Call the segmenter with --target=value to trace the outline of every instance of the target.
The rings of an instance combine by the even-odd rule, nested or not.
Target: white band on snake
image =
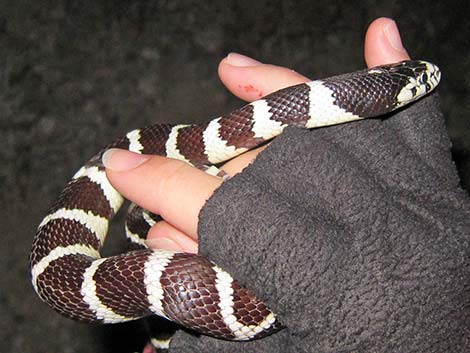
[[[434,89],[440,80],[440,71],[435,65],[422,61],[407,61],[288,87],[202,125],[176,125],[160,124],[132,131],[112,143],[93,157],[74,175],[38,228],[31,251],[30,266],[33,285],[40,298],[60,313],[71,318],[91,322],[116,323],[156,314],[201,333],[229,340],[249,340],[270,334],[282,328],[279,320],[253,292],[240,286],[230,275],[208,260],[197,255],[144,248],[142,239],[153,222],[152,215],[142,213],[140,208],[132,206],[126,227],[128,237],[142,248],[119,255],[102,258],[100,252],[106,237],[109,222],[120,208],[123,199],[107,180],[101,158],[104,151],[112,147],[127,149],[138,153],[155,154],[183,160],[197,167],[204,168],[230,159],[280,134],[287,125],[311,128],[383,115],[416,100]]]

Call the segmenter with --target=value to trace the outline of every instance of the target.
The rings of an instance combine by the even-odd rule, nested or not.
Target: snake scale
[[[383,115],[416,100],[434,89],[440,80],[440,70],[434,65],[424,61],[406,61],[301,84],[280,90],[230,113],[200,125],[179,125],[159,124],[131,131],[106,147],[88,161],[72,178],[39,226],[33,244],[30,259],[30,268],[33,286],[40,298],[61,314],[74,319],[90,322],[113,323],[136,319],[156,314],[197,332],[229,340],[248,340],[268,335],[282,328],[279,320],[253,292],[243,287],[226,272],[210,261],[198,255],[145,248],[142,231],[149,228],[153,221],[145,213],[139,217],[139,209],[134,207],[126,227],[128,237],[135,243],[140,243],[141,249],[105,258],[101,257],[100,250],[105,240],[109,222],[120,208],[123,199],[107,180],[101,158],[107,148],[124,148],[138,153],[155,154],[179,159],[211,172],[210,166],[228,160],[280,134],[286,126],[312,128]]]

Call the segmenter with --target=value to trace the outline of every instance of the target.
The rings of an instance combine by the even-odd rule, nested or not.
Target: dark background
[[[32,238],[36,227],[64,184],[86,159],[113,138],[136,127],[160,121],[191,122],[206,120],[240,105],[218,81],[216,72],[218,61],[231,51],[245,53],[262,61],[291,67],[313,79],[363,68],[363,37],[369,22],[380,16],[394,17],[399,25],[405,45],[413,57],[430,60],[441,67],[444,76],[439,90],[456,161],[464,185],[470,188],[470,123],[468,119],[470,78],[468,2],[458,1],[339,1],[155,1],[8,1],[0,0],[0,208],[0,241],[0,352],[130,352],[139,348],[144,334],[135,324],[117,325],[104,327],[81,324],[62,318],[37,299],[29,283],[27,261]],[[112,229],[121,234],[122,224]]]

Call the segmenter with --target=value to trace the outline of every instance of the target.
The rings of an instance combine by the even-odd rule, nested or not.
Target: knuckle
[[[151,177],[150,175],[152,186],[152,198],[157,199],[157,205],[161,205],[172,196],[170,195],[177,190],[189,180],[191,176],[191,172],[193,167],[186,163],[175,159],[171,159],[163,157],[154,159],[156,163],[151,163]],[[160,200],[163,202],[158,202]]]

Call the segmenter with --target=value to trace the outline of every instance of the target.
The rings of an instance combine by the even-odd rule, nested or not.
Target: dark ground
[[[194,122],[228,111],[240,104],[218,82],[216,71],[218,61],[230,51],[245,53],[263,61],[287,66],[314,78],[363,68],[362,46],[365,29],[375,17],[388,16],[397,19],[406,46],[413,57],[427,59],[439,65],[444,73],[439,91],[463,184],[470,188],[470,121],[466,118],[469,110],[470,68],[468,36],[470,30],[468,1],[389,1],[378,4],[374,1],[327,2],[299,1],[124,1],[118,6],[112,1],[4,1],[0,3],[0,134],[2,145],[0,152],[0,203],[3,211],[0,227],[3,243],[0,250],[0,352],[129,352],[139,347],[140,332],[133,324],[99,327],[76,323],[63,318],[48,309],[33,293],[27,273],[27,259],[35,228],[66,181],[86,159],[111,139],[133,128],[159,121]]]

